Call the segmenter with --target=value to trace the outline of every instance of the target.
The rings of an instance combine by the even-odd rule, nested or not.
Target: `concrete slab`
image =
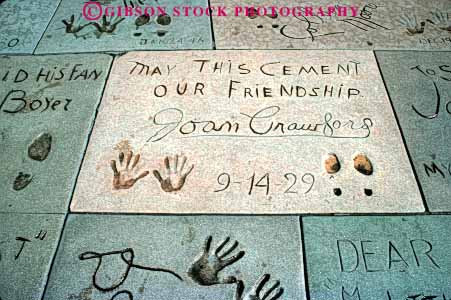
[[[148,13],[152,14],[150,7],[154,8],[155,14],[147,17],[139,14],[130,17],[118,16],[119,11],[115,11],[115,16],[110,16],[96,20],[88,20],[81,15],[86,1],[80,0],[63,0],[57,12],[37,49],[36,53],[89,52],[147,50],[162,49],[166,50],[179,49],[212,49],[213,45],[210,20],[208,16],[178,16],[173,15],[174,8],[183,6],[194,7],[198,6],[207,7],[208,0],[126,0],[128,1],[118,0],[98,1],[101,6],[106,15],[107,7],[117,7],[124,4],[138,6],[144,8],[149,7]],[[158,17],[158,7],[166,7],[165,12],[167,16]],[[92,13],[101,10],[96,6],[92,9]]]
[[[302,262],[299,221],[297,217],[192,217],[170,216],[166,217],[148,216],[91,215],[70,215],[65,230],[50,277],[44,300],[75,299],[228,299],[250,299],[252,286],[265,274],[269,274],[271,278],[265,277],[261,297],[278,279],[283,292],[276,287],[270,295],[277,299],[297,299],[305,299]],[[244,293],[234,298],[238,286],[244,285]],[[223,241],[227,242],[221,247]]]
[[[174,52],[132,53],[122,56],[115,61],[81,171],[71,207],[72,211],[91,212],[175,213],[212,213],[277,214],[309,212],[328,213],[351,212],[406,212],[423,211],[422,202],[373,53],[369,52],[322,51],[230,52]],[[338,170],[334,163],[334,155],[340,165]]]
[[[40,300],[46,283],[49,270],[58,242],[62,228],[64,219],[64,215],[25,214],[6,214],[0,213],[0,267],[2,271],[0,274],[0,299],[17,300],[29,299],[32,300]]]
[[[228,17],[213,16],[214,33],[217,49],[411,49],[430,50],[451,49],[451,38],[449,33],[451,28],[451,9],[450,2],[446,0],[429,1],[411,0],[392,1],[382,0],[370,2],[361,0],[339,1],[332,2],[325,0],[302,2],[291,0],[273,2],[273,1],[248,0],[244,1],[230,0],[223,1],[211,0],[212,6],[227,6]],[[246,7],[253,7],[260,12],[260,16],[246,15]],[[347,11],[338,16],[338,9],[333,6],[347,7]],[[358,8],[358,12],[353,16],[351,6]],[[272,6],[277,6],[275,10],[277,16],[272,13]],[[312,8],[311,15],[305,8]],[[323,8],[324,15],[318,9]],[[238,16],[234,15],[238,8]],[[265,7],[268,12],[265,16]]]
[[[451,211],[451,102],[451,53],[443,52],[438,53],[418,52],[378,52],[377,55],[385,81],[407,143],[408,149],[410,153],[429,207],[430,211]]]
[[[60,0],[25,1],[27,0],[2,0],[0,4],[0,54],[32,54],[39,41],[58,6]]]
[[[70,197],[98,105],[112,58],[107,55],[66,55],[64,56],[42,56],[0,57],[0,161],[5,162],[0,169],[0,212],[63,213],[67,211]]]
[[[415,216],[393,217],[309,217],[303,218],[307,267],[310,296],[311,300],[330,299],[448,299],[451,294],[449,279],[451,275],[451,255],[449,251],[451,244],[449,240],[451,220],[450,216]]]

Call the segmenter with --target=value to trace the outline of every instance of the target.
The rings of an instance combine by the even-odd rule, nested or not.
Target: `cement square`
[[[158,216],[82,215],[72,214],[68,218],[61,243],[50,276],[44,300],[81,299],[184,299],[190,300],[205,299],[223,300],[234,299],[249,299],[251,288],[265,273],[270,276],[261,291],[261,295],[279,280],[283,293],[279,299],[305,299],[299,217],[237,217],[199,216],[195,217],[173,216]],[[240,297],[234,298],[238,283],[231,283],[235,281],[244,283],[244,292]],[[278,289],[274,289],[269,299],[277,299]]]
[[[449,33],[451,28],[451,5],[449,0],[424,1],[420,0],[403,0],[399,1],[381,0],[371,2],[360,0],[338,1],[331,2],[327,0],[309,1],[297,1],[291,0],[273,1],[247,0],[243,1],[233,0],[211,0],[212,6],[227,6],[227,16],[213,16],[213,22],[215,41],[217,49],[392,49],[447,50],[451,49],[451,37]],[[338,16],[338,7],[346,7],[346,12]],[[351,7],[359,8],[353,16]],[[247,10],[251,12],[246,16],[247,7],[255,7]],[[274,16],[271,7],[276,7]],[[259,12],[260,16],[251,13],[255,11]],[[311,7],[312,13],[307,10]]]
[[[0,171],[0,212],[59,213],[65,213],[68,209],[69,201],[94,119],[112,59],[109,55],[65,55],[63,56],[42,56],[0,57],[0,160],[2,164]]]
[[[41,0],[37,1],[15,0],[2,0],[0,4],[0,54],[32,54],[59,4],[60,0]]]
[[[451,292],[449,281],[451,277],[451,256],[450,252],[451,216],[412,216],[384,217],[380,216],[366,217],[303,217],[303,228],[310,297],[311,300],[358,299],[378,300],[385,299],[449,299]]]
[[[152,52],[130,53],[115,59],[79,177],[71,206],[72,211],[85,212],[264,214],[366,212],[412,212],[424,210],[421,198],[373,53],[357,51],[213,51],[209,52]]]
[[[10,214],[0,213],[0,299],[11,300],[41,300],[44,288],[47,280],[48,274],[63,226],[64,215],[52,214]]]
[[[451,69],[450,65],[451,59],[451,52],[445,52],[431,53],[427,52],[378,52],[377,57],[403,133],[424,193],[430,211],[451,211]]]
[[[209,16],[175,16],[173,7],[194,7],[199,6],[208,7],[208,0],[111,0],[97,1],[101,8],[95,4],[92,8],[92,14],[102,11],[106,17],[108,7],[124,6],[124,2],[129,8],[133,5],[142,7],[143,12],[149,6],[148,14],[152,14],[150,8],[154,8],[155,14],[147,17],[144,15],[124,16],[125,12],[118,16],[119,11],[115,11],[115,16],[110,16],[96,20],[88,21],[82,14],[83,8],[92,4],[88,4],[83,0],[63,0],[37,49],[36,53],[98,52],[107,51],[155,50],[192,49],[212,49],[213,45],[210,18]],[[165,7],[166,15],[158,17],[158,7]]]

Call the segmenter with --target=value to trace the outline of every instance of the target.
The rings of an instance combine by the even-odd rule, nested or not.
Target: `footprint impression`
[[[48,133],[43,133],[36,137],[33,141],[28,148],[28,157],[35,161],[42,162],[46,160],[51,151],[52,145],[52,136]],[[15,179],[13,183],[13,190],[18,191],[25,189],[32,181],[33,177],[32,173],[19,172]]]
[[[354,169],[360,173],[366,176],[371,176],[373,173],[373,166],[370,160],[366,155],[362,153],[357,153],[353,158]],[[324,160],[324,167],[327,173],[331,175],[335,174],[339,172],[341,168],[341,164],[337,156],[331,153],[327,155],[327,156]],[[338,197],[342,195],[342,191],[341,188],[334,188],[333,191],[334,195]],[[369,197],[373,195],[373,191],[369,188],[364,188],[364,194]]]

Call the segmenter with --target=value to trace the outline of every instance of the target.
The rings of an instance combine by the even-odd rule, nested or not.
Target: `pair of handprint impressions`
[[[141,157],[139,153],[135,155],[131,150],[126,153],[120,152],[118,160],[110,160],[110,166],[113,172],[113,177],[112,185],[115,190],[131,189],[139,180],[141,180],[151,173],[148,171],[137,172],[138,168],[137,168]],[[177,154],[173,157],[164,157],[164,171],[163,176],[159,170],[153,170],[153,176],[157,179],[160,186],[164,192],[171,193],[180,191],[185,185],[187,178],[194,169],[194,164],[188,167],[186,166],[187,158],[186,156]]]
[[[65,32],[73,35],[77,38],[81,38],[85,39],[93,33],[97,37],[95,38],[100,38],[104,34],[113,34],[116,30],[119,24],[125,20],[125,18],[119,17],[108,17],[104,15],[99,22],[93,22],[93,21],[83,24],[82,23],[83,17],[80,15],[78,19],[76,19],[75,15],[71,15],[71,17],[66,20],[62,20],[62,22],[65,26]],[[90,27],[96,29],[87,33],[82,34],[82,31],[86,28]]]
[[[130,300],[133,300],[133,293],[128,290],[120,290],[120,287],[125,283],[130,272],[134,270],[157,272],[165,273],[173,277],[179,282],[188,281],[200,286],[207,286],[236,284],[235,300],[277,300],[283,295],[284,289],[280,286],[280,282],[276,281],[271,285],[269,285],[271,275],[265,274],[255,283],[251,289],[246,290],[244,282],[238,278],[231,276],[222,276],[220,273],[226,268],[236,263],[245,256],[245,251],[236,251],[239,246],[239,242],[235,241],[231,244],[231,239],[228,237],[214,248],[212,247],[213,237],[209,236],[206,240],[200,253],[194,260],[187,269],[185,273],[181,275],[167,268],[143,266],[135,263],[135,254],[133,249],[129,248],[122,250],[103,253],[89,252],[85,252],[79,255],[79,259],[83,261],[97,259],[97,265],[92,276],[92,284],[94,288],[101,292],[115,292],[111,299],[113,300],[124,295]],[[106,275],[108,283],[102,282],[102,269],[105,273],[105,267],[103,258],[111,257],[113,256],[119,257],[122,262],[124,267],[121,273],[115,279]]]
[[[71,34],[76,38],[86,39],[94,35],[98,39],[105,35],[112,35],[117,31],[118,27],[125,19],[124,17],[108,17],[105,15],[97,22],[92,21],[86,22],[81,14],[77,19],[74,14],[71,17],[62,21],[65,27],[65,31],[67,34]],[[168,28],[172,21],[170,15],[159,15],[153,18],[149,15],[141,15],[135,19],[136,32],[132,35],[141,37],[142,33],[140,30],[146,26],[150,26],[155,25],[156,29],[153,33],[160,37],[164,36],[168,32]]]
[[[412,14],[405,14],[400,17],[399,23],[406,28],[406,33],[411,36],[422,34],[425,32],[426,25],[427,23],[431,24],[441,30],[451,33],[451,13],[449,12],[447,13],[439,11],[434,11],[436,12],[431,12],[431,17],[423,20],[420,20],[416,15]]]

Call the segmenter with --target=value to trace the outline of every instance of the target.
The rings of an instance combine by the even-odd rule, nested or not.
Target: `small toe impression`
[[[361,153],[354,156],[356,157],[353,158],[354,162],[354,168],[359,172],[363,174],[368,176],[373,174],[373,167],[371,162],[368,157],[364,154]]]
[[[337,156],[334,154],[328,154],[325,159],[324,161],[324,165],[325,169],[328,174],[334,174],[338,172],[340,170],[341,166]]]
[[[20,172],[18,176],[15,179],[13,184],[13,188],[15,191],[19,191],[25,189],[31,182],[33,178],[34,177],[30,174]]]
[[[340,188],[334,188],[334,190],[333,191],[336,196],[341,196],[342,194],[342,192]]]
[[[364,192],[366,196],[372,196],[373,192],[372,189],[366,189],[365,187]]]

